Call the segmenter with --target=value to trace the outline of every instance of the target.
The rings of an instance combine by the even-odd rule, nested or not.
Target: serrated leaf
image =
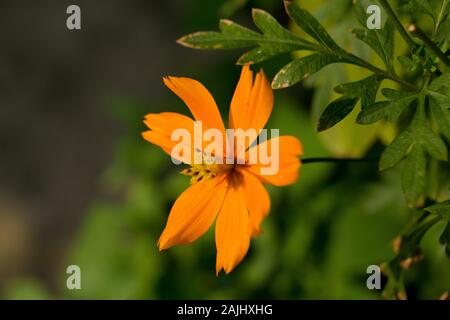
[[[430,213],[435,214],[440,216],[448,221],[450,221],[450,200],[448,200],[443,202],[437,203],[435,204],[425,208],[424,210]]]
[[[383,10],[382,7],[377,0],[356,0],[352,1],[354,6],[353,8],[353,12],[359,23],[365,28],[366,28],[367,18],[368,18],[367,9],[370,5],[375,5],[379,6],[381,10]],[[382,19],[385,18],[384,12],[382,11],[381,16]]]
[[[262,62],[283,53],[291,51],[286,48],[287,47],[281,46],[268,46],[264,45],[253,49],[245,53],[238,59],[237,64],[241,65],[248,64],[254,64]]]
[[[380,29],[369,30],[366,25],[368,16],[367,11],[368,6],[373,5],[377,5],[382,8],[379,4],[376,0],[357,0],[355,2],[354,11],[357,18],[360,23],[365,29],[353,29],[352,31],[358,39],[364,42],[372,48],[382,60],[389,69],[391,69],[393,64],[392,61],[394,53],[394,25],[388,18],[386,21],[387,14],[381,9],[381,16],[385,21]]]
[[[330,103],[326,108],[320,117],[317,128],[319,132],[328,129],[332,127],[346,117],[354,108],[359,98],[350,98],[342,97]]]
[[[410,131],[405,130],[396,137],[393,141],[383,152],[380,158],[379,167],[380,171],[385,170],[394,166],[398,163],[404,158],[414,141]]]
[[[401,176],[403,192],[405,196],[408,206],[413,207],[417,206],[423,202],[423,195],[425,186],[426,176],[426,159],[425,154],[421,146],[416,144],[413,148],[404,162]]]
[[[198,32],[185,36],[178,40],[178,43],[191,48],[200,49],[231,49],[249,47],[257,47],[244,54],[238,61],[239,64],[262,62],[279,54],[299,50],[313,50],[318,46],[297,36],[281,26],[269,13],[259,9],[253,9],[253,18],[256,25],[261,30],[262,34],[256,32],[240,25],[232,21],[224,19],[220,21],[219,26],[220,32],[210,31]]]
[[[264,36],[266,42],[260,42],[258,47],[242,55],[238,60],[238,64],[244,64],[248,63],[252,64],[261,62],[271,58],[279,54],[296,50],[308,48],[311,44],[301,38],[296,36],[279,24],[275,18],[265,11],[260,9],[253,9],[252,14],[255,25],[260,29]],[[269,41],[269,39],[276,39],[276,42]]]
[[[252,12],[253,21],[258,28],[260,29],[263,34],[276,36],[281,38],[292,39],[296,37],[289,31],[280,25],[276,19],[266,11],[259,9],[253,9]]]
[[[272,89],[278,89],[285,88],[293,85],[299,82],[307,77],[312,74],[318,71],[327,65],[333,63],[342,61],[336,56],[324,54],[313,54],[308,56],[296,59],[284,67],[277,73],[272,82]]]
[[[240,25],[232,21],[223,19],[219,24],[219,28],[221,32],[205,31],[198,32],[184,36],[177,41],[178,43],[191,48],[200,49],[229,49],[240,48],[257,45],[257,41],[262,39],[262,36],[256,32]]]
[[[362,29],[353,29],[352,31],[355,36],[359,39],[364,42],[372,48],[382,60],[386,66],[390,66],[392,64],[393,52],[393,26],[389,21],[382,30],[385,31]]]
[[[450,106],[446,106],[442,104],[433,96],[429,96],[430,108],[434,118],[435,118],[436,122],[438,125],[441,133],[450,141],[450,110],[448,109]]]
[[[379,76],[373,75],[358,81],[346,83],[338,85],[333,89],[338,93],[343,94],[348,97],[356,97],[361,98],[361,108],[363,109],[369,105],[373,104],[375,101],[377,92],[380,84],[383,79]]]
[[[436,159],[442,161],[446,161],[448,157],[447,148],[445,144],[439,136],[430,129],[426,127],[424,127],[417,130],[418,139],[420,139],[421,143],[430,156]]]
[[[301,8],[294,2],[289,1],[285,1],[286,10],[291,19],[303,30],[309,35],[330,51],[334,52],[342,50],[331,37],[327,32],[323,26],[318,22],[318,20],[307,11]]]
[[[430,4],[429,5],[429,0],[409,0],[408,4],[404,5],[402,8],[403,11],[409,13],[416,13],[418,12],[423,13],[429,16],[434,20],[435,20],[435,16],[434,11]]]
[[[362,124],[370,124],[378,121],[386,117],[387,117],[392,121],[398,118],[398,117],[406,107],[410,105],[416,98],[416,95],[411,95],[400,98],[396,100],[380,101],[368,106],[362,110],[359,114],[357,118],[357,123]]]
[[[446,72],[432,81],[429,87],[429,92],[434,95],[438,97],[441,95],[445,96],[450,98],[450,73]],[[449,103],[450,103],[448,99],[447,101]]]
[[[397,100],[411,95],[411,92],[405,91],[401,91],[389,88],[383,88],[381,91],[384,97],[385,97],[391,100]]]

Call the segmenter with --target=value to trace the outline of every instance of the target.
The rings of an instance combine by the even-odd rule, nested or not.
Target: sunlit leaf
[[[333,52],[338,52],[342,51],[342,50],[331,37],[321,24],[317,20],[314,16],[313,16],[307,11],[301,8],[294,2],[289,1],[285,1],[285,6],[287,12],[291,18],[300,28],[326,48]]]
[[[253,19],[256,26],[261,30],[262,34],[240,25],[230,20],[224,19],[220,20],[219,26],[220,32],[210,31],[197,32],[185,36],[178,40],[178,43],[191,48],[200,49],[230,49],[250,47],[257,47],[243,55],[237,62],[241,64],[248,63],[258,63],[282,53],[298,50],[313,50],[315,45],[295,35],[283,27],[268,13],[259,9],[253,9]]]
[[[262,36],[256,32],[249,29],[229,20],[224,19],[220,21],[219,28],[221,32],[207,31],[202,31],[187,35],[179,39],[178,43],[191,48],[200,49],[229,49],[253,46],[257,45],[257,41],[261,40]]]
[[[380,29],[375,29],[371,30],[367,29],[366,24],[368,16],[367,13],[367,7],[370,5],[377,5],[382,8],[377,1],[371,0],[358,0],[354,2],[355,4],[354,11],[357,18],[364,29],[353,29],[352,31],[358,39],[364,42],[372,48],[382,60],[389,69],[392,69],[393,64],[394,46],[394,25],[388,18],[384,23]],[[386,19],[387,15],[382,9],[381,14],[382,18]]]
[[[308,56],[301,58],[296,59],[281,69],[276,75],[273,80],[272,84],[272,88],[277,89],[285,88],[293,85],[297,83],[318,71],[327,65],[333,63],[340,62],[339,57],[333,55],[323,54],[313,54]]]

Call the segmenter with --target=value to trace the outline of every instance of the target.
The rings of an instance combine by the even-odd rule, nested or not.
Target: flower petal
[[[225,132],[225,130],[220,113],[214,99],[208,90],[199,82],[193,79],[178,77],[165,77],[163,80],[166,86],[182,99],[188,107],[196,120],[201,121],[204,129],[214,128],[218,129],[222,132]]]
[[[171,136],[174,131],[178,129],[186,129],[192,138],[194,135],[194,121],[188,117],[177,113],[169,112],[164,112],[157,114],[146,114],[144,122],[151,130],[143,132],[142,135],[144,139],[162,148],[167,154],[172,155],[172,148],[180,142],[171,140]],[[191,151],[189,157],[183,157],[180,159],[176,159],[186,163],[191,163],[194,156],[194,145],[193,141],[181,141],[184,142],[189,143],[189,147]]]
[[[216,266],[216,274],[218,274],[223,268],[227,274],[232,271],[235,266],[244,258],[248,250],[250,242],[250,225],[249,216],[245,202],[243,186],[233,186],[230,184],[221,209],[217,217],[215,231],[215,238],[217,251]]]
[[[258,131],[264,128],[269,118],[272,111],[274,99],[272,90],[269,82],[262,69],[256,76],[255,82],[253,84],[253,74],[250,69],[249,65],[245,65],[242,70],[240,78],[230,105],[229,122],[229,126],[234,129],[240,128],[246,130],[251,128]]]
[[[213,222],[224,200],[227,188],[227,184],[222,176],[213,179],[199,182],[192,185],[179,196],[172,207],[166,226],[158,242],[159,249],[163,250],[178,244],[185,244],[193,242],[206,232]]]
[[[270,197],[268,192],[259,179],[255,175],[244,170],[240,170],[240,171],[244,177],[245,184],[244,189],[244,194],[245,200],[248,210],[250,219],[251,231],[252,236],[260,235],[261,231],[260,226],[263,220],[268,214],[270,210]]]
[[[296,137],[290,136],[280,136],[265,141],[254,147],[266,149],[268,157],[272,161],[269,163],[262,163],[260,158],[258,159],[258,163],[245,166],[244,169],[258,176],[263,182],[278,186],[284,186],[294,183],[298,178],[298,172],[301,166],[301,162],[299,158],[303,153],[303,148],[301,142]],[[272,152],[272,143],[278,143],[279,152],[279,156],[273,155]],[[273,172],[266,173],[270,166],[278,169]],[[248,160],[248,155],[251,151],[251,148],[247,153],[247,158]]]

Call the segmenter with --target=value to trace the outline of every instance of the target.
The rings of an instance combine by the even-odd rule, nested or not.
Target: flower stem
[[[442,62],[448,66],[450,66],[450,59],[435,45],[432,41],[419,27],[414,24],[412,24],[408,27],[408,31],[416,37],[420,39],[429,49],[433,51],[433,52]]]
[[[449,2],[448,0],[443,0],[441,6],[438,16],[436,21],[435,26],[433,33],[433,38],[438,32],[440,27],[444,17],[445,17],[445,13]]]
[[[322,162],[327,163],[332,163],[353,162],[376,162],[377,160],[378,159],[370,158],[341,158],[321,157],[314,157],[310,158],[306,158],[300,160],[303,164],[314,163],[318,163]]]
[[[415,85],[402,79],[395,74],[385,70],[383,70],[366,61],[361,58],[350,53],[346,53],[348,54],[346,56],[349,62],[367,69],[386,78],[396,82],[402,85],[409,90],[413,91],[417,91],[418,89]]]
[[[415,42],[413,40],[405,29],[395,13],[387,2],[386,0],[379,0],[379,1],[393,22],[400,34],[408,45],[412,48],[416,46]]]

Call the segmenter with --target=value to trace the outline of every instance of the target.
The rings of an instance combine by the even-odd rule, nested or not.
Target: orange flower
[[[226,164],[209,163],[191,164],[190,168],[182,171],[183,174],[191,176],[191,184],[176,200],[171,210],[166,226],[159,239],[158,244],[160,250],[167,249],[175,245],[191,243],[204,234],[215,221],[215,239],[217,251],[216,266],[216,274],[223,270],[228,274],[243,259],[248,250],[251,237],[260,234],[262,221],[270,211],[270,197],[262,183],[282,186],[294,183],[298,178],[298,173],[301,163],[298,158],[303,152],[301,142],[293,136],[278,136],[257,145],[270,148],[270,142],[277,142],[279,147],[279,170],[270,176],[261,174],[262,163]],[[230,105],[229,126],[233,129],[263,129],[269,119],[273,106],[273,93],[268,80],[262,70],[253,78],[253,73],[247,64],[243,69]],[[195,80],[187,78],[167,77],[163,82],[186,103],[196,121],[201,121],[205,129],[216,128],[225,134],[225,128],[213,97],[203,85]],[[193,133],[194,120],[181,114],[166,112],[146,115],[144,123],[151,129],[142,134],[147,141],[159,146],[170,155],[172,148],[178,143],[171,140],[171,133],[176,129],[183,128]],[[256,147],[250,144],[250,149]]]

